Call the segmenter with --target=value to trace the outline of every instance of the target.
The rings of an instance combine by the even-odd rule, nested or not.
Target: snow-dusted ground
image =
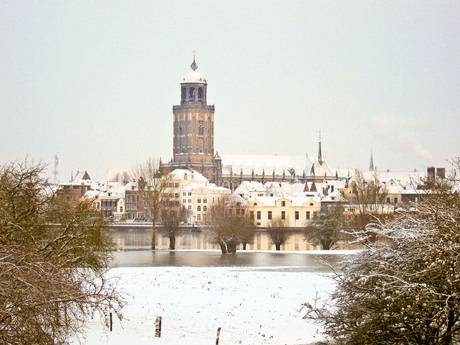
[[[321,294],[332,291],[334,283],[324,274],[301,272],[289,272],[279,268],[272,270],[253,268],[218,267],[206,268],[182,267],[144,267],[142,268],[113,268],[112,273],[120,277],[122,290],[129,294],[122,323],[114,319],[113,332],[108,332],[99,320],[90,320],[85,338],[80,339],[83,344],[130,344],[134,345],[169,344],[183,344],[192,345],[215,344],[218,326],[222,328],[219,344],[308,344],[322,338],[317,332],[319,328],[302,320],[301,304],[305,301],[312,301],[317,292]],[[162,315],[162,338],[155,338],[155,318]]]

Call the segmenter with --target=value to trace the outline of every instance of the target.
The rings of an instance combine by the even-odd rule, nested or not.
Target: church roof
[[[314,175],[320,177],[328,177],[335,176],[325,159],[320,161],[317,159],[312,160],[306,155],[293,156],[275,155],[248,155],[226,154],[221,154],[222,159],[223,175],[228,175],[232,172],[234,176],[238,176],[242,171],[244,175],[251,175],[253,171],[255,175],[261,176],[263,174],[268,177],[272,175],[274,170],[276,175],[280,176],[284,173],[287,179],[291,176],[291,172],[298,176],[310,176]]]

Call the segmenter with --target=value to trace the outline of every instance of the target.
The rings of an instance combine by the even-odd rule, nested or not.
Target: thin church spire
[[[318,161],[321,165],[323,161],[322,155],[321,144],[321,128],[319,131],[319,139],[318,156]]]
[[[373,159],[373,155],[372,148],[371,149],[371,154],[370,159],[369,170],[371,171],[375,170],[374,165]]]

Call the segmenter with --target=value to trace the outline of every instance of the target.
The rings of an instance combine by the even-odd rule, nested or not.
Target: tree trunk
[[[227,254],[227,245],[226,247],[225,243],[221,242],[219,244],[221,248],[222,254]]]
[[[170,244],[169,248],[170,250],[174,250],[176,249],[175,246],[176,239],[174,234],[170,234],[169,236]]]
[[[279,251],[280,251],[281,244],[280,243],[276,243],[275,246],[276,246],[276,250]]]
[[[227,244],[228,253],[236,253],[236,243],[232,242]]]
[[[452,329],[455,324],[455,314],[451,309],[448,314],[447,322],[446,333],[445,337],[442,340],[441,344],[445,345],[449,345],[452,344]],[[453,307],[450,302],[449,305],[449,306]]]
[[[247,244],[248,243],[244,243],[242,244],[243,246],[243,250],[246,250]]]
[[[151,249],[154,250],[156,249],[156,230],[155,226],[153,226],[152,231],[151,245]]]
[[[327,241],[323,241],[322,243],[321,241],[322,249],[323,250],[330,250],[331,246],[331,244]]]

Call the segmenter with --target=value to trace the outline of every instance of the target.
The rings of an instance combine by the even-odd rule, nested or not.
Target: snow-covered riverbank
[[[217,329],[221,326],[220,344],[307,344],[322,338],[317,334],[318,328],[302,319],[301,304],[305,301],[312,301],[317,292],[323,294],[333,289],[333,284],[327,275],[307,272],[284,272],[281,267],[274,271],[260,270],[256,268],[215,267],[211,268],[175,267],[144,267],[142,268],[116,268],[111,272],[121,278],[120,285],[123,291],[129,294],[122,323],[115,319],[112,332],[106,332],[100,321],[94,320],[89,321],[86,337],[81,339],[83,344],[137,344],[183,344],[192,345],[215,344]],[[162,338],[155,338],[155,318],[162,315]]]

